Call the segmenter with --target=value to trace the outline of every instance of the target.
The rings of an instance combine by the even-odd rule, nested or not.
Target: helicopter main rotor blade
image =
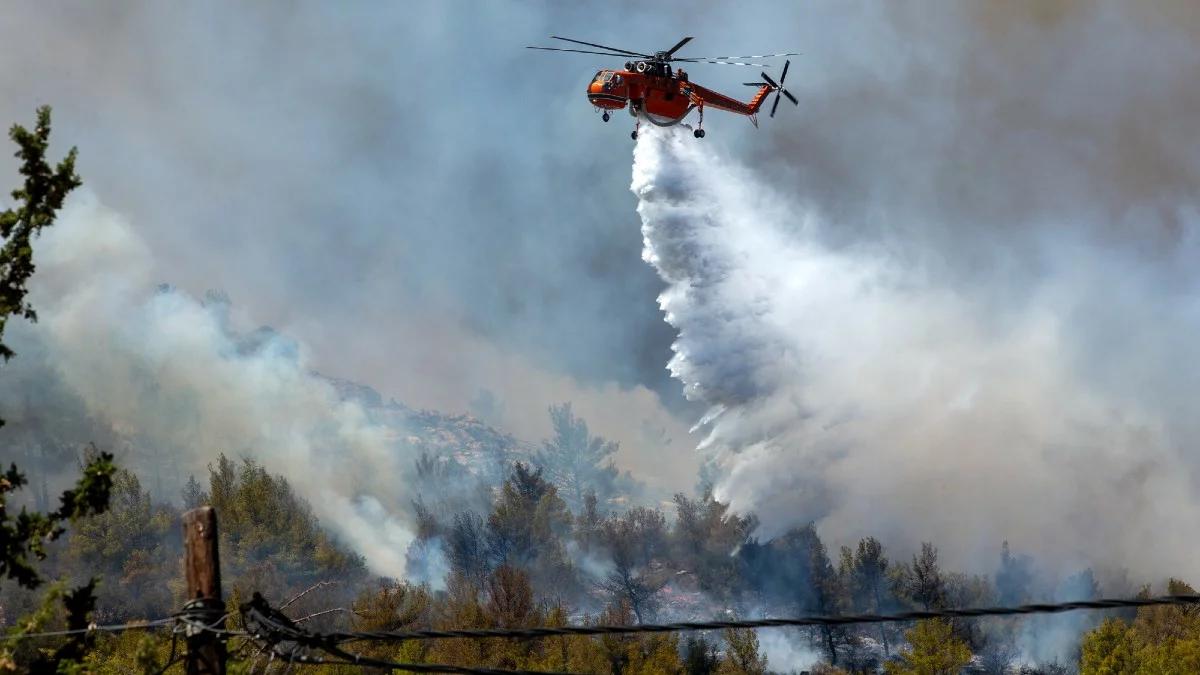
[[[628,55],[615,53],[595,51],[571,49],[559,48],[538,47],[534,46],[528,46],[525,48],[530,49],[551,51],[570,52],[590,54],[595,54],[625,58]]]
[[[675,52],[687,43],[693,39],[692,37],[685,37],[682,39],[670,49],[665,53],[668,57],[672,56]]]
[[[684,57],[674,60],[724,60],[747,59],[757,59],[779,57],[786,56],[799,55],[799,53],[780,53],[778,54],[755,55],[737,56],[720,56],[710,57],[704,56]]]
[[[653,58],[651,55],[620,49],[594,43],[586,42],[558,36],[550,36],[551,38],[598,48],[620,53],[629,56],[635,56],[643,58]]]
[[[706,63],[722,65],[750,66],[768,68],[769,64],[743,62],[721,61],[717,61],[698,59],[672,59],[673,62],[690,63]]]

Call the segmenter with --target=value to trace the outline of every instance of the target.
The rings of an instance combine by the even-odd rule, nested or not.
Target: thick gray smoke
[[[669,285],[659,303],[678,335],[670,368],[690,397],[709,405],[704,446],[716,464],[718,497],[761,517],[766,535],[812,520],[833,543],[873,534],[904,550],[925,539],[938,543],[948,564],[989,572],[1003,538],[1060,572],[1090,565],[1127,567],[1139,575],[1200,575],[1194,544],[1170,533],[1186,531],[1200,516],[1196,484],[1196,417],[1190,390],[1200,378],[1200,352],[1193,337],[1200,325],[1194,273],[1165,293],[1154,270],[1091,240],[1059,232],[1036,243],[1040,272],[1022,280],[1025,296],[1016,301],[986,286],[959,286],[882,247],[824,245],[837,222],[825,222],[804,204],[764,188],[756,175],[680,130],[650,130],[638,139],[632,178],[645,241],[644,257]],[[1186,221],[1175,254],[1196,269],[1195,222]]]
[[[261,330],[252,341],[238,339],[222,302],[206,305],[182,293],[156,290],[151,252],[125,219],[105,207],[87,190],[72,199],[56,225],[39,238],[35,252],[38,271],[30,291],[40,319],[37,325],[20,327],[16,368],[26,367],[35,355],[52,368],[60,386],[82,400],[88,414],[148,447],[168,452],[185,472],[201,475],[220,451],[232,457],[251,456],[272,472],[282,474],[310,503],[323,524],[361,553],[375,573],[403,577],[405,551],[413,536],[402,514],[410,509],[411,493],[405,476],[413,460],[384,428],[371,422],[360,404],[341,400],[333,386],[311,372],[298,344]],[[11,406],[6,412],[16,424],[26,412]],[[54,406],[27,390],[35,406]]]

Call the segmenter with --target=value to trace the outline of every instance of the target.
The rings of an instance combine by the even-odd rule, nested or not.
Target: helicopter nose
[[[590,103],[595,106],[607,109],[619,109],[625,107],[627,101],[625,97],[613,91],[606,91],[601,83],[595,82],[589,86],[587,95]]]

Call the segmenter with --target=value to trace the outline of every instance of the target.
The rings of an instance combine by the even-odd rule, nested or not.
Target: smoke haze
[[[813,519],[835,542],[879,533],[901,548],[923,540],[937,542],[952,564],[984,570],[1004,538],[1063,572],[1092,564],[1123,565],[1150,575],[1200,573],[1190,546],[1162,534],[1185,529],[1200,513],[1195,487],[1194,416],[1174,402],[1200,374],[1200,355],[1187,337],[1200,327],[1200,308],[1191,294],[1163,294],[1152,275],[1098,244],[1056,237],[1040,249],[1046,268],[1021,301],[1000,303],[985,291],[948,282],[885,250],[862,247],[833,249],[820,242],[837,223],[761,185],[755,174],[678,129],[644,133],[635,152],[633,183],[645,239],[644,256],[668,284],[659,304],[679,334],[670,368],[689,396],[711,407],[704,446],[715,455],[718,497],[762,518],[764,537]],[[1106,349],[1096,350],[1094,321],[1120,318],[1107,323]]]
[[[267,467],[331,510],[394,513],[408,496],[389,470],[407,466],[405,457],[375,457],[381,446],[352,404],[340,404],[309,369],[375,385],[385,396],[422,408],[465,412],[482,387],[496,393],[495,423],[529,441],[547,436],[549,404],[570,400],[596,433],[622,442],[618,462],[662,490],[688,489],[695,482],[694,439],[686,431],[708,408],[725,409],[711,427],[706,452],[716,452],[720,493],[776,529],[817,517],[825,535],[850,538],[864,532],[906,544],[931,538],[951,564],[991,571],[999,540],[1063,566],[1100,562],[1141,566],[1137,573],[1195,574],[1195,556],[1182,538],[1162,536],[1194,517],[1197,195],[1200,194],[1200,10],[1190,1],[769,2],[750,10],[736,3],[432,2],[335,8],[314,3],[14,3],[0,17],[0,120],[26,122],[39,103],[55,106],[55,143],[80,146],[79,169],[92,196],[74,198],[60,226],[80,243],[49,234],[37,243],[36,327],[11,326],[19,356],[6,368],[4,384],[17,381],[23,360],[61,358],[63,384],[87,408],[146,426],[150,436],[184,444],[186,461],[198,471],[219,452],[311,433],[296,455],[262,449]],[[693,34],[695,54],[763,53],[796,50],[787,85],[802,101],[756,130],[740,119],[710,114],[701,146],[638,147],[643,217],[667,285],[664,323],[653,299],[663,290],[655,269],[638,260],[637,198],[625,191],[627,117],[605,125],[586,108],[586,80],[599,68],[618,64],[521,50],[555,33],[632,49],[658,49]],[[232,322],[246,328],[268,323],[296,341],[269,340],[251,355],[230,356],[232,336],[211,310],[188,298],[225,288],[235,300]],[[722,92],[753,78],[736,68],[696,67],[692,75]],[[336,499],[296,476],[306,460],[340,475]],[[362,466],[334,462],[311,448],[321,443],[363,459]],[[24,391],[8,388],[0,417],[16,420]],[[174,388],[147,395],[140,379],[162,374]],[[396,565],[393,553],[369,555],[378,570]],[[179,294],[152,295],[158,282],[178,284]],[[0,178],[12,185],[11,162],[0,162]]]
[[[333,386],[309,372],[307,355],[295,343],[269,332],[243,337],[234,332],[223,301],[203,304],[180,292],[165,288],[155,292],[149,250],[126,221],[87,192],[76,198],[39,242],[37,283],[32,286],[31,300],[39,309],[39,323],[16,334],[18,349],[36,339],[39,359],[20,367],[44,369],[43,380],[52,378],[81,399],[89,417],[99,419],[151,448],[170,449],[183,469],[199,475],[218,453],[254,457],[285,477],[310,502],[320,520],[362,554],[377,573],[402,576],[405,550],[412,536],[404,514],[412,496],[406,478],[413,460],[383,427],[372,423],[359,403],[341,400]],[[11,419],[19,426],[22,416],[54,404],[41,394],[44,383],[24,391],[34,404]]]

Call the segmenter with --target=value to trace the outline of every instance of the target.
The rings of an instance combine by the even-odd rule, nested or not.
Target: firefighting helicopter
[[[635,127],[630,137],[636,140],[642,118],[657,126],[672,126],[678,124],[694,109],[699,113],[699,122],[693,133],[696,138],[704,138],[703,121],[704,108],[709,107],[747,116],[757,128],[757,114],[771,92],[776,93],[769,115],[773,118],[782,95],[797,106],[799,101],[783,87],[790,61],[786,61],[778,82],[765,73],[761,73],[762,81],[743,83],[759,89],[749,102],[742,102],[691,82],[683,68],[673,69],[671,63],[708,63],[726,65],[770,67],[760,63],[744,62],[737,59],[758,59],[797,55],[793,53],[730,57],[676,57],[675,53],[694,38],[686,36],[668,50],[646,54],[558,36],[550,36],[554,39],[604,50],[598,51],[552,47],[529,46],[528,49],[603,55],[637,59],[625,62],[625,70],[600,70],[589,84],[587,94],[589,101],[602,112],[602,121],[609,122],[610,111],[624,109],[628,104],[630,113],[635,119]]]

